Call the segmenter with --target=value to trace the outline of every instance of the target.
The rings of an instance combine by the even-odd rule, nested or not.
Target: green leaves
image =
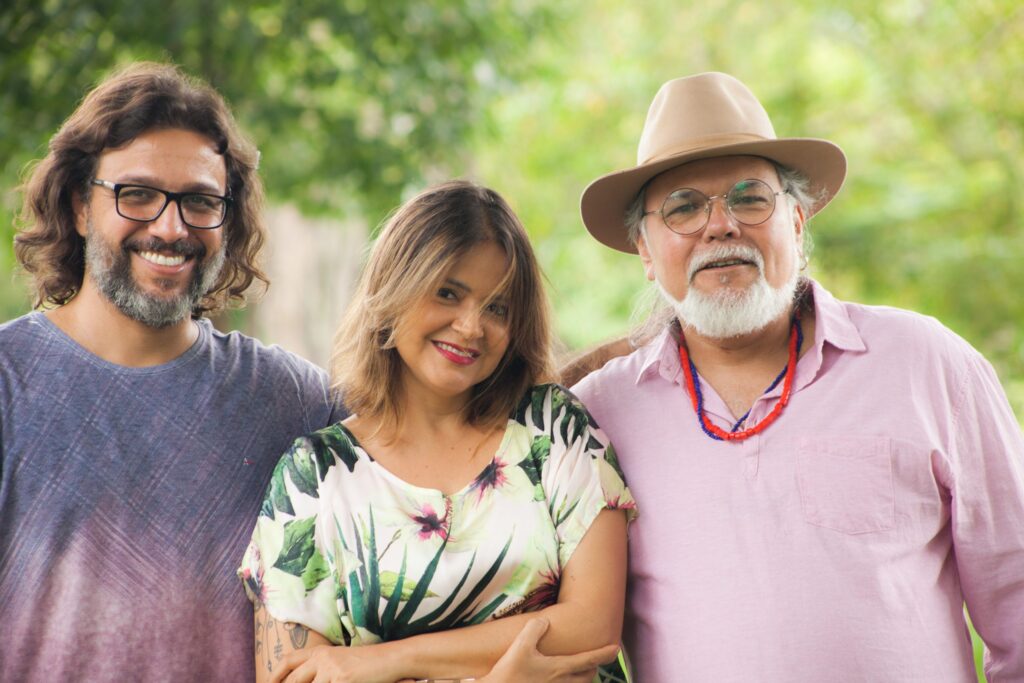
[[[262,504],[260,514],[275,520],[276,511],[280,511],[290,515],[294,515],[294,511],[285,486],[284,475],[287,468],[287,461],[291,458],[286,454],[275,467],[267,493]]]
[[[553,395],[562,399],[559,403],[564,412],[556,418],[559,423],[560,431],[564,441],[567,445],[576,441],[584,435],[589,425],[589,418],[581,403],[571,399],[567,399],[566,394],[556,390]],[[553,414],[558,416],[558,413],[553,410]]]
[[[313,534],[316,518],[310,517],[287,522],[284,527],[284,539],[281,550],[274,566],[286,572],[297,576],[301,576],[315,550]]]
[[[318,497],[317,456],[315,452],[301,448],[295,450],[285,459],[286,469],[293,483],[299,491],[314,498]]]
[[[313,589],[323,580],[331,575],[330,569],[325,559],[315,548],[301,574],[304,586],[307,592]]]
[[[56,0],[40,4],[19,0],[1,10],[0,69],[0,117],[14,134],[0,136],[0,159],[18,158],[17,168],[37,152],[90,86],[111,67],[135,59],[169,59],[210,82],[232,102],[237,117],[264,151],[263,163],[270,193],[318,210],[341,209],[354,194],[378,218],[400,200],[402,188],[419,182],[421,170],[443,159],[453,159],[487,103],[526,62],[523,49],[550,11],[532,3],[482,3],[469,0],[439,0],[427,4],[409,0],[373,3],[318,2],[306,3],[226,1],[210,4],[196,0],[181,0],[174,4],[112,0],[100,4]]]
[[[273,566],[278,569],[301,578],[307,593],[315,587],[331,574],[325,558],[316,550],[314,536],[316,517],[310,517],[289,522],[284,525],[284,538],[281,550]]]
[[[613,444],[609,443],[604,452],[604,458],[621,476],[622,470],[618,460],[617,455]]]
[[[399,572],[380,570],[377,548],[377,534],[371,508],[367,525],[361,518],[352,518],[353,524],[365,541],[357,543],[354,551],[361,565],[347,573],[349,606],[354,626],[368,631],[387,641],[424,633],[454,628],[486,620],[508,597],[503,593],[493,597],[488,604],[481,606],[476,602],[493,580],[511,545],[512,537],[508,539],[502,550],[482,576],[463,595],[463,590],[475,564],[476,552],[472,555],[458,583],[435,609],[419,618],[413,619],[425,599],[441,597],[429,587],[442,560],[448,541],[444,539],[427,565],[416,579],[407,576],[407,557],[404,552]],[[341,525],[335,520],[336,527],[344,548],[348,551]],[[455,600],[460,597],[460,602],[452,609]]]
[[[545,498],[541,484],[542,480],[542,470],[550,455],[551,443],[551,437],[545,434],[535,436],[531,443],[530,454],[519,462],[518,466],[526,475],[535,488],[534,499],[539,501]]]
[[[408,601],[414,593],[417,586],[417,582],[392,571],[382,571],[379,578],[381,587],[380,592],[382,597],[390,599],[393,596],[401,578],[401,587],[399,595],[399,601]],[[424,597],[437,597],[437,594],[428,590],[424,593]]]
[[[534,425],[540,425],[545,424],[544,415],[544,405],[547,397],[547,393],[543,391],[535,391],[532,392],[530,402],[531,418]]]
[[[276,465],[267,493],[261,508],[261,514],[274,519],[277,510],[291,515],[295,514],[286,485],[286,474],[298,491],[314,498],[319,498],[318,488],[327,472],[335,463],[335,452],[351,472],[354,467],[356,456],[347,440],[329,431],[337,427],[332,427],[310,435],[307,439],[299,439]]]
[[[341,424],[336,424],[313,433],[308,439],[315,454],[321,482],[326,475],[327,469],[335,464],[335,457],[343,463],[351,473],[354,469],[358,459],[353,446],[354,438]]]

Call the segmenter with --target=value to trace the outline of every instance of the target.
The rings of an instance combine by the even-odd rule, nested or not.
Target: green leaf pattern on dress
[[[302,623],[336,643],[357,646],[471,625],[524,609],[541,609],[557,598],[557,583],[563,567],[596,515],[606,507],[622,508],[635,515],[635,507],[620,474],[613,449],[579,402],[568,391],[555,385],[542,385],[531,390],[510,417],[502,443],[482,473],[458,492],[449,495],[405,483],[377,464],[343,425],[337,424],[297,441],[275,469],[254,535],[239,572],[251,594],[264,601],[277,619]],[[624,674],[605,672],[600,680],[613,681]]]

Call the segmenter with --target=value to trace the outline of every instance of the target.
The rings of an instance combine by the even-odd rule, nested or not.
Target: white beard
[[[700,268],[710,262],[725,259],[738,258],[755,263],[758,269],[758,280],[744,291],[724,288],[710,295],[691,286],[683,300],[679,301],[666,291],[660,282],[655,282],[663,298],[672,308],[682,324],[705,338],[722,339],[737,337],[758,332],[789,312],[794,302],[798,283],[798,271],[794,268],[790,279],[777,289],[770,286],[764,276],[764,263],[762,255],[755,248],[739,245],[719,247],[694,258],[690,265],[688,279],[692,284],[692,278]]]

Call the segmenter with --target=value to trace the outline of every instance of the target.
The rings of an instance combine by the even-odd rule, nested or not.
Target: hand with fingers
[[[349,647],[319,645],[314,647],[293,651],[284,657],[282,667],[276,671],[270,683],[394,683],[396,676],[386,668],[387,657],[382,655],[379,646]]]
[[[589,683],[594,677],[599,666],[615,659],[620,646],[614,644],[572,655],[549,656],[541,653],[536,646],[549,626],[548,620],[540,616],[527,623],[506,652],[485,677],[478,679],[478,683],[521,683],[526,680],[535,683]]]

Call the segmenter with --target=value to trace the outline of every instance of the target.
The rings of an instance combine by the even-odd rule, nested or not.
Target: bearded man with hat
[[[586,187],[580,204],[586,228],[604,245],[639,256],[645,272],[660,292],[666,313],[644,345],[589,375],[574,388],[615,445],[628,482],[646,513],[632,523],[625,644],[640,683],[688,681],[976,681],[964,605],[985,645],[988,681],[1024,681],[1024,438],[992,368],[978,352],[935,320],[909,311],[839,301],[805,274],[807,222],[838,193],[846,173],[842,149],[822,139],[778,139],[764,108],[745,85],[724,73],[708,73],[666,82],[653,100],[641,138],[637,167],[603,176]]]

